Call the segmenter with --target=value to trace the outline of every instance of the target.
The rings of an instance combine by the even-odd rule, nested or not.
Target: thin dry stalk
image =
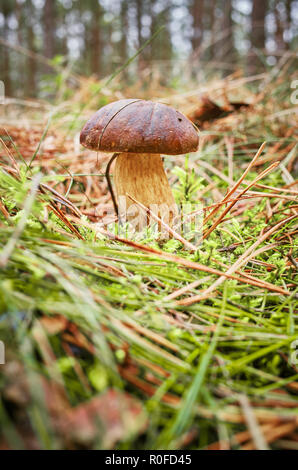
[[[6,219],[9,219],[10,216],[6,208],[1,199],[0,197],[0,210]]]
[[[204,239],[209,236],[212,232],[221,222],[224,218],[226,214],[230,211],[237,201],[232,201],[226,208],[223,212],[214,223],[207,231],[203,236],[203,240]],[[273,163],[270,167],[265,170],[252,182],[239,194],[238,198],[240,199],[250,188],[254,186],[255,182],[258,181],[268,174],[280,164],[276,162],[277,163]]]
[[[254,411],[246,395],[239,395],[239,402],[243,411],[247,424],[249,430],[252,437],[252,440],[256,449],[259,450],[267,450],[269,449],[264,435],[255,416]]]
[[[274,442],[282,437],[286,436],[294,431],[297,427],[297,423],[290,422],[290,423],[281,424],[264,431],[264,436],[268,444]],[[253,440],[242,446],[242,450],[252,450],[256,449],[255,444]]]
[[[267,142],[263,142],[258,151],[244,172],[240,178],[235,184],[229,192],[227,193],[222,202],[223,202],[227,201],[240,185],[246,176],[249,172],[255,161],[258,159],[262,152]],[[205,223],[216,213],[218,212],[218,208],[216,208],[205,218]]]
[[[224,140],[227,149],[228,159],[228,170],[229,180],[232,181],[233,181],[233,161],[234,143],[234,139],[232,138],[228,138],[226,135]]]
[[[194,289],[204,282],[208,282],[210,280],[210,276],[209,276],[204,277],[204,278],[196,280],[189,284],[173,292],[165,297],[164,296],[164,301],[167,301],[172,300],[182,295],[183,295],[187,292],[192,289]]]
[[[19,169],[16,161],[13,155],[10,150],[7,146],[6,144],[0,136],[0,141],[5,149],[13,167],[19,175]],[[7,135],[9,135],[5,128],[4,127],[4,131],[5,131]]]

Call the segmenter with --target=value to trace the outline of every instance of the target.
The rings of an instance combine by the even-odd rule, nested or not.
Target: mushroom
[[[164,170],[161,154],[170,155],[177,155],[195,151],[198,147],[198,132],[192,123],[180,112],[164,104],[138,99],[124,99],[109,104],[99,109],[87,122],[80,133],[80,142],[86,148],[97,151],[114,152],[108,164],[106,174],[114,205],[115,210],[118,214],[118,208],[109,177],[109,172],[112,161],[116,159],[114,174],[114,183],[118,201],[123,198],[127,208],[134,204],[134,200],[153,210],[156,215],[170,223],[177,210],[172,192]],[[170,220],[165,220],[170,215]]]

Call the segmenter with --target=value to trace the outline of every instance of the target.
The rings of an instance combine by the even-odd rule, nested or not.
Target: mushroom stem
[[[155,154],[120,153],[116,161],[114,173],[114,180],[118,201],[121,196],[125,197],[126,206],[126,210],[135,203],[126,195],[130,195],[168,223],[169,225],[177,211],[174,198],[164,170],[163,164],[160,154]],[[135,218],[136,214],[132,215],[127,214],[127,219]],[[143,228],[144,224],[139,224],[139,229]]]

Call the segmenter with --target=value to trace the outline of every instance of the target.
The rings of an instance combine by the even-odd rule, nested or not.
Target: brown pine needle
[[[19,169],[16,161],[13,155],[10,150],[7,146],[3,139],[0,136],[0,141],[4,147],[6,151],[8,156],[11,161],[12,166],[18,174],[19,176]],[[8,134],[6,130],[7,129],[4,129],[7,134]]]
[[[255,183],[261,179],[268,174],[280,164],[276,162],[271,165],[259,175],[255,179],[255,180],[246,187],[239,195],[237,199],[240,199],[249,189],[255,185]],[[221,222],[225,216],[232,208],[236,203],[235,199],[234,201],[229,204],[223,212],[214,223],[207,231],[203,236],[203,240],[204,239],[209,236],[212,232]]]
[[[6,219],[9,219],[10,216],[9,213],[6,208],[1,199],[0,197],[0,210]]]
[[[48,206],[56,215],[59,218],[65,223],[72,233],[74,233],[79,239],[84,240],[84,239],[74,225],[72,224],[58,207],[52,203],[52,204]]]
[[[230,197],[237,189],[240,185],[246,176],[249,172],[255,161],[258,159],[262,152],[266,144],[266,140],[265,142],[263,142],[258,151],[244,172],[240,178],[226,195],[223,199],[222,203],[223,202],[227,201]],[[218,212],[218,208],[216,208],[205,218],[205,223],[216,213]]]

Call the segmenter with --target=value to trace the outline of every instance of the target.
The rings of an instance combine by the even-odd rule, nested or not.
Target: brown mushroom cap
[[[80,134],[80,141],[83,146],[92,150],[108,152],[147,153],[177,155],[197,151],[199,141],[198,134],[193,125],[185,116],[178,111],[166,105],[149,101],[133,99],[124,99],[109,104],[98,110],[85,125]]]

